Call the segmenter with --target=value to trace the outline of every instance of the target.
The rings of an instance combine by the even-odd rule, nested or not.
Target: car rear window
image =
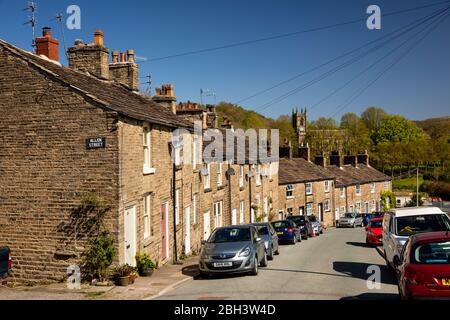
[[[273,227],[276,228],[290,228],[291,226],[289,222],[285,221],[278,221],[280,222],[276,222],[272,223]]]
[[[251,237],[250,228],[226,228],[222,229],[217,229],[212,235],[208,242],[211,243],[216,243],[237,242],[250,241]]]
[[[262,235],[268,235],[269,233],[267,226],[256,226],[256,228],[259,234]]]
[[[375,220],[377,221],[371,221],[370,224],[370,228],[382,228],[382,222],[384,221],[380,220]]]
[[[443,242],[430,243],[419,245],[413,250],[412,255],[412,262],[418,264],[450,264],[450,242],[449,241]]]
[[[413,234],[427,232],[446,231],[450,230],[450,220],[446,215],[440,214],[434,215],[421,215],[402,217],[398,217],[396,220],[396,234],[400,236],[409,236]]]

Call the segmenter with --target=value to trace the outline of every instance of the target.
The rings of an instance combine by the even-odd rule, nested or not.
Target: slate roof
[[[309,162],[302,158],[296,158],[292,159],[280,159],[279,166],[279,184],[283,185],[299,183],[320,181],[327,180],[334,180],[335,176],[324,168],[313,163]]]
[[[358,184],[365,184],[373,182],[381,182],[388,181],[392,180],[391,177],[386,175],[372,167],[364,164],[358,164],[356,167],[352,165],[345,165],[340,168],[336,166],[327,166],[325,169],[336,176],[336,187],[341,187],[350,186]]]
[[[67,68],[58,64],[16,47],[0,39],[0,48],[2,48],[14,56],[24,61],[41,72],[54,81],[60,82],[87,99],[107,109],[118,112],[120,114],[139,120],[147,121],[154,124],[158,124],[174,128],[180,127],[189,128],[193,125],[179,118],[163,106],[137,93],[131,91],[122,85],[111,81],[101,80],[93,76]]]

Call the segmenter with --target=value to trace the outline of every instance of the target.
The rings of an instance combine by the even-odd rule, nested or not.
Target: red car
[[[375,218],[370,220],[366,228],[367,235],[366,238],[366,243],[368,246],[373,245],[382,245],[382,228],[383,218]]]
[[[396,266],[399,279],[399,292],[402,300],[421,299],[450,299],[450,231],[440,232],[424,233],[411,236],[405,245],[401,258],[395,259],[394,264]]]

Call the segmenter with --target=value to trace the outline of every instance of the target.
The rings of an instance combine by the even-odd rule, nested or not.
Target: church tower
[[[305,143],[306,138],[307,126],[307,111],[305,107],[304,111],[302,108],[300,112],[299,113],[298,109],[293,110],[292,120],[292,124],[296,133],[297,136],[298,146],[300,146]]]

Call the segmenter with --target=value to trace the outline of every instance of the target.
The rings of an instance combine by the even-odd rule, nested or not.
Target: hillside
[[[421,121],[415,121],[416,125],[426,132],[429,135],[433,138],[445,137],[450,140],[450,116],[446,116],[448,117],[432,118]]]

